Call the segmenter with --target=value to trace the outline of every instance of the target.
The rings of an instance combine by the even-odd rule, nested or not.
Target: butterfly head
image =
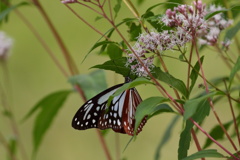
[[[125,77],[125,83],[128,83],[132,81],[133,80],[129,77]]]

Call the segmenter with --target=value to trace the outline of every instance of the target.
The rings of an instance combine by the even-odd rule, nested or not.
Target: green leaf
[[[122,86],[117,90],[116,91],[114,94],[109,97],[108,101],[107,105],[108,103],[108,107],[109,106],[113,98],[119,95],[126,90],[137,86],[143,84],[155,84],[153,83],[149,80],[145,78],[139,77],[141,78],[138,78],[134,80],[131,82],[127,83]]]
[[[69,95],[69,94],[73,92],[70,90],[65,90],[56,92],[53,93],[48,95],[38,102],[30,111],[25,117],[24,120],[28,119],[31,115],[37,111],[39,111],[38,115],[36,117],[34,124],[33,132],[33,136],[34,150],[33,148],[34,154],[35,154],[39,147],[46,132],[52,123],[58,112],[61,108],[63,105],[63,104]]]
[[[161,32],[165,26],[163,23],[159,23],[160,19],[159,20],[160,15],[154,15],[154,13],[150,11],[147,12],[142,15],[143,20],[144,19],[150,24],[158,31]]]
[[[113,42],[105,40],[105,41],[98,42],[95,44],[94,45],[90,50],[88,53],[88,54],[94,50],[95,49],[101,46],[107,45],[110,44],[115,44],[117,43]]]
[[[232,82],[235,75],[240,69],[240,56],[239,56],[234,66],[231,71],[229,78],[229,83],[230,81],[229,85],[229,89],[231,86]]]
[[[169,106],[165,104],[163,105],[162,103],[169,101],[169,99],[161,97],[151,97],[143,101],[137,106],[135,118],[135,123],[134,132],[136,133],[137,130],[142,120],[145,116],[152,117],[152,115],[153,115],[162,111],[167,112],[175,112]]]
[[[112,42],[107,40],[103,41],[99,41],[105,36],[102,36],[94,45],[90,50],[85,56],[83,60],[81,61],[84,62],[85,60],[92,51],[100,46],[102,46],[100,52],[100,53],[104,52],[108,44],[114,43],[118,44],[116,42]],[[127,18],[129,19],[125,19],[121,22],[116,25],[116,27],[118,27],[127,22],[132,21],[137,21],[137,19],[135,18]],[[109,39],[115,30],[115,28],[112,28],[108,30],[104,35],[106,35]]]
[[[136,41],[138,36],[140,35],[142,31],[141,30],[141,25],[140,24],[136,25],[136,23],[132,21],[128,22],[126,22],[126,24],[128,27],[128,31],[130,39],[130,41]]]
[[[208,150],[202,150],[195,153],[187,157],[182,159],[183,160],[191,160],[207,157],[222,158],[226,157],[221,154],[217,152],[218,151],[214,149],[210,149]]]
[[[207,14],[204,18],[206,19],[204,20],[207,20],[220,13],[229,11],[229,9],[221,9],[223,10],[218,10]]]
[[[174,0],[174,3],[170,1],[173,1],[171,0],[167,0],[166,4],[163,6],[167,9],[175,9],[173,8],[179,5],[184,4],[185,4],[185,1],[183,0]]]
[[[15,9],[19,8],[20,6],[29,5],[29,3],[25,2],[21,2],[15,5],[10,6],[12,7],[6,8],[8,7],[4,5],[2,1],[0,7],[1,10],[0,11],[0,23],[2,23],[4,19],[5,20],[7,21],[7,18],[11,11],[13,11]]]
[[[196,112],[197,113],[198,108],[207,107],[209,107],[208,97],[209,98],[215,95],[217,93],[215,92],[211,92],[213,93],[209,93],[203,96],[193,99],[187,100],[184,106],[185,111],[183,116],[184,118],[184,120],[186,120],[193,116]]]
[[[104,64],[96,65],[90,68],[97,68],[106,70],[110,70],[122,75],[125,77],[130,76],[130,68],[126,67],[127,58],[123,57],[122,58],[110,60],[103,63]],[[130,78],[132,78],[131,76]]]
[[[198,74],[200,69],[200,65],[199,65],[198,61],[197,61],[191,72],[190,77],[191,81],[190,90],[189,92],[191,92],[195,84],[199,74]],[[204,58],[204,57],[203,55],[200,59],[202,65]]]
[[[120,12],[122,0],[117,0],[117,4],[114,6],[115,18],[117,17],[119,10]]]
[[[91,73],[87,75],[76,75],[69,78],[69,82],[73,85],[80,85],[82,90],[83,90],[84,94],[85,95],[87,99],[89,99],[93,97],[99,93],[107,88],[106,78],[105,74],[103,70],[98,70]]]
[[[171,5],[176,6],[181,5],[179,3],[169,2],[162,2],[164,3],[159,3],[152,6],[147,9],[146,12],[148,12],[157,7],[161,5]]]
[[[224,38],[224,41],[231,40],[232,40],[240,29],[240,20],[236,25],[229,29],[227,31]]]
[[[186,121],[186,125],[183,131],[181,132],[179,141],[178,156],[178,160],[181,160],[187,156],[188,150],[190,146],[191,136],[191,130],[193,126],[192,121],[191,123],[188,119],[188,121]]]
[[[18,146],[18,142],[16,137],[10,137],[8,144],[10,153],[11,155],[15,156],[17,152]],[[10,157],[9,158],[10,160]]]
[[[102,136],[105,137],[106,137],[106,135],[112,130],[110,129],[103,129],[105,130],[100,130]]]
[[[140,5],[145,1],[143,0],[137,0],[137,4]]]
[[[168,73],[163,72],[159,67],[156,67],[151,71],[153,76],[159,80],[166,83],[171,87],[175,88],[177,90],[186,98],[188,98],[188,92],[186,87],[184,83],[180,80],[174,77]]]
[[[187,156],[188,150],[190,145],[191,137],[191,130],[193,126],[193,123],[189,120],[187,120],[186,123],[185,127],[181,134],[180,135],[179,145],[178,152],[178,159],[181,160]],[[198,107],[195,113],[192,117],[192,119],[199,123],[200,123],[204,120],[207,115],[209,115],[210,110],[210,106],[208,102],[206,101],[204,101],[204,97],[202,101],[206,103],[198,103],[202,105],[203,106]]]
[[[107,48],[107,52],[111,60],[112,59],[113,60],[114,59],[118,59],[122,57],[122,55],[123,51],[119,48],[119,46],[113,43],[111,44],[109,44]]]
[[[221,125],[216,125],[210,132],[209,134],[216,140],[220,140],[223,139],[225,134],[220,126]],[[203,147],[204,149],[210,146],[213,142],[212,140],[208,139],[206,139],[206,141]],[[233,122],[231,120],[230,122],[223,124],[224,127],[227,131],[228,129]]]
[[[168,126],[168,127],[164,133],[164,134],[157,148],[155,153],[155,157],[154,160],[159,160],[161,157],[161,151],[163,147],[168,141],[170,139],[171,135],[173,129],[177,123],[180,116],[179,117],[178,115],[174,117],[171,122]]]

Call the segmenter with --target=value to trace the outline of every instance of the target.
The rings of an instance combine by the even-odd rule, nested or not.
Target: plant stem
[[[84,23],[89,27],[94,30],[94,31],[102,36],[106,39],[110,41],[111,41],[109,37],[108,37],[100,31],[98,30],[93,26],[89,23],[82,17],[78,14],[70,7],[68,6],[70,5],[65,4],[66,7],[75,15]]]
[[[210,135],[196,122],[191,118],[190,117],[190,122],[191,120],[193,124],[204,134],[210,139],[217,145],[232,157],[236,160],[239,160],[239,158],[238,158],[229,151],[219,143],[212,137],[210,136],[212,135]]]
[[[235,151],[237,152],[237,148],[232,140],[230,136],[223,125],[218,115],[219,114],[217,114],[212,101],[209,97],[208,99],[209,103],[214,114],[214,115],[223,131],[232,145]],[[200,58],[200,56],[197,48],[195,46],[196,50],[196,54],[198,59],[198,64],[199,62],[200,69],[202,76],[206,92],[207,93],[209,93],[209,89],[207,83],[204,72]],[[194,45],[196,46],[196,41],[193,40]]]
[[[223,93],[227,96],[229,94],[220,89],[216,87],[216,86],[206,79],[207,83],[212,87],[218,91],[219,91]],[[198,75],[202,78],[204,77],[190,64],[185,55],[184,54],[184,58],[186,62],[187,63],[191,66],[190,67],[196,71],[197,74],[198,72]],[[231,97],[231,96],[230,94],[230,99],[238,103],[240,103],[240,100],[234,99],[236,98]]]
[[[30,29],[37,39],[41,44],[46,51],[49,55],[55,64],[63,74],[65,77],[69,77],[69,74],[67,72],[58,60],[51,49],[50,48],[45,42],[41,36],[33,26],[23,15],[20,11],[16,10],[15,11],[17,16],[19,16],[22,21],[26,24],[29,29]]]
[[[0,131],[0,141],[3,145],[5,149],[6,149],[8,153],[10,158],[12,159],[10,160],[17,160],[17,159],[14,154],[12,154],[11,150],[8,144],[6,139],[4,137],[2,133]]]
[[[116,150],[115,148],[116,152],[116,160],[120,160],[121,159],[120,146],[120,139],[119,134],[115,134],[115,140]]]
[[[69,52],[64,44],[62,39],[55,28],[50,19],[41,5],[38,0],[32,0],[33,2],[39,10],[47,24],[51,31],[52,31],[53,35],[55,38],[64,56],[69,69],[71,73],[71,75],[74,75],[79,73],[77,68]]]
[[[17,138],[17,141],[20,149],[21,155],[24,160],[28,160],[28,155],[27,157],[26,151],[21,139],[19,131],[15,117],[8,100],[7,97],[7,93],[5,92],[3,87],[6,86],[8,87],[12,85],[10,85],[10,80],[8,76],[8,72],[7,65],[5,61],[1,61],[0,64],[2,65],[3,71],[3,77],[6,78],[7,81],[3,84],[3,86],[0,85],[0,96],[2,103],[2,105],[5,111],[9,114],[8,116],[13,133]],[[5,88],[8,89],[10,92],[10,88]]]
[[[235,130],[237,134],[237,137],[239,145],[240,147],[240,138],[239,129],[237,123],[236,117],[233,109],[232,103],[230,97],[230,96],[229,94],[228,99],[230,106],[231,111],[233,119]]]
[[[200,151],[202,150],[202,149],[197,138],[195,131],[192,129],[191,128],[191,133],[194,141],[199,152]],[[205,160],[205,158],[200,158],[203,160]]]
[[[107,160],[111,160],[112,159],[109,152],[105,141],[102,135],[101,136],[101,132],[97,129],[96,130],[97,134],[102,145],[103,149],[105,152],[105,154],[107,158]]]
[[[230,70],[232,69],[232,67],[228,60],[224,57],[221,49],[216,45],[217,46],[215,46],[223,61]],[[238,73],[236,73],[236,77],[237,77],[239,81],[240,79],[240,77]]]
[[[97,128],[96,131],[97,134],[103,149],[108,160],[112,160],[111,159],[110,153],[108,149],[105,141],[104,138],[101,133]],[[84,93],[81,88],[80,86],[76,85],[75,86],[75,87],[78,92],[83,100],[83,101],[87,101],[86,97],[85,97]]]
[[[187,80],[187,90],[190,91],[190,76],[191,72],[190,74],[191,70],[190,72],[191,66],[193,51],[194,47],[193,43],[191,46],[189,58],[188,63],[188,67]]]

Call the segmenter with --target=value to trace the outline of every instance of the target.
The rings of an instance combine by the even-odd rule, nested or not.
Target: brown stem
[[[94,30],[94,31],[102,36],[106,39],[110,41],[112,41],[108,38],[110,37],[108,37],[100,31],[98,30],[93,26],[89,23],[83,18],[78,14],[70,7],[68,6],[70,5],[65,4],[66,7],[75,15],[84,23],[89,27]]]
[[[64,56],[69,69],[71,73],[71,75],[74,75],[79,73],[77,68],[69,52],[64,44],[62,39],[58,33],[50,19],[41,5],[38,0],[32,0],[33,2],[39,10],[43,17],[53,34],[53,35],[55,38],[60,47],[62,52]]]
[[[231,111],[233,119],[235,130],[237,134],[237,137],[239,145],[240,147],[240,138],[239,129],[237,123],[236,117],[233,109],[232,103],[230,97],[230,96],[229,94],[228,99],[230,106]]]
[[[43,47],[47,52],[53,61],[60,70],[64,75],[66,77],[68,77],[69,76],[65,69],[64,68],[55,56],[53,52],[47,44],[43,39],[41,36],[33,26],[24,16],[20,11],[16,10],[14,11],[18,14],[15,14],[20,17],[20,18],[27,26],[32,32]]]
[[[108,160],[112,160],[111,159],[110,153],[108,149],[105,141],[101,133],[98,129],[96,129],[96,133],[97,133],[99,139],[104,151],[106,156]],[[83,100],[83,101],[87,101],[86,96],[85,96],[83,91],[80,86],[76,85],[75,86],[75,87],[78,92]]]
[[[191,133],[194,141],[199,152],[200,151],[202,150],[202,149],[197,138],[195,131],[192,129],[191,128]],[[200,158],[203,160],[205,160],[205,158]]]
[[[209,81],[206,79],[207,83],[218,91],[219,91],[223,93],[227,96],[228,93],[227,93],[220,89],[215,86],[213,85],[215,84],[213,84]],[[195,70],[202,79],[204,77],[195,69],[194,68],[189,62],[184,54],[184,58],[187,64],[188,63],[189,64],[191,68]],[[240,100],[236,99],[231,96],[230,95],[230,99],[238,103],[240,103]]]
[[[196,122],[191,118],[189,120],[204,134],[210,139],[217,145],[232,157],[236,160],[239,160],[239,158],[238,158],[229,151],[224,147],[210,135]]]
[[[101,136],[101,132],[97,129],[96,130],[97,134],[102,145],[103,149],[105,152],[105,154],[107,158],[107,160],[111,160],[112,159],[107,147],[106,143],[102,135]]]
[[[237,152],[237,148],[233,141],[232,140],[230,136],[223,125],[214,107],[213,102],[209,97],[208,99],[209,103],[212,110],[214,114],[214,115],[223,131],[232,145],[235,151]],[[199,67],[200,65],[200,70],[202,75],[205,88],[207,94],[208,92],[209,94],[209,90],[206,79],[202,65],[200,58],[200,57],[197,47],[196,50],[196,54],[198,59]],[[196,41],[193,40],[194,45],[196,46]]]
[[[120,160],[121,159],[120,146],[120,139],[119,134],[115,134],[115,138],[116,152],[116,160]]]

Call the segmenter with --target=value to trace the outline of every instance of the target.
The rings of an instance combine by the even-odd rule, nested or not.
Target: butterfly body
[[[100,93],[82,105],[75,115],[72,121],[72,127],[79,130],[83,130],[91,128],[96,128],[103,129],[112,128],[113,131],[130,135],[134,135],[135,114],[137,106],[141,103],[142,99],[135,88],[133,88],[126,90],[119,95],[113,98],[113,99],[108,107],[107,103],[110,96],[115,93],[118,88],[119,88],[126,83],[122,83],[124,84],[119,84],[112,87]],[[146,122],[146,117],[145,117],[138,128],[137,133],[141,132],[142,128]]]

